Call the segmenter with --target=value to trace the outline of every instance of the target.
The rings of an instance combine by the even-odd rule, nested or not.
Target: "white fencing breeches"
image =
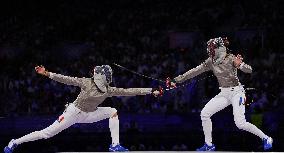
[[[118,111],[114,108],[108,107],[100,107],[95,111],[86,113],[75,107],[75,106],[72,102],[66,109],[62,115],[58,117],[58,118],[53,124],[46,128],[40,131],[36,131],[26,135],[14,141],[16,144],[20,144],[25,142],[34,141],[40,139],[46,139],[52,137],[65,129],[66,129],[74,124],[79,123],[92,123],[105,119],[110,118],[110,122],[115,119],[109,117],[111,117]],[[118,129],[120,125],[116,124],[114,125],[117,127],[112,127],[113,129]],[[118,123],[118,119],[116,116],[117,121]],[[110,127],[111,131],[112,133],[112,129]],[[115,130],[115,133],[117,133]]]
[[[204,131],[205,141],[208,145],[212,145],[212,127],[211,116],[231,104],[232,104],[233,108],[234,121],[237,127],[240,129],[247,131],[256,135],[262,139],[269,137],[266,135],[254,125],[248,122],[246,122],[245,115],[245,92],[243,87],[241,86],[236,86],[238,87],[228,88],[220,88],[221,92],[209,101],[205,106],[201,112],[201,116],[203,131]]]

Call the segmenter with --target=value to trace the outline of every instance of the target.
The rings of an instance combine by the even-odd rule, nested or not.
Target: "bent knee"
[[[246,128],[246,123],[248,122],[244,121],[235,121],[236,126],[240,129],[243,130],[247,129]]]
[[[212,115],[210,113],[203,109],[200,114],[201,120],[205,120],[210,119],[210,118]]]
[[[110,115],[111,118],[116,117],[118,116],[117,111],[117,109],[113,108],[111,108],[111,117]]]

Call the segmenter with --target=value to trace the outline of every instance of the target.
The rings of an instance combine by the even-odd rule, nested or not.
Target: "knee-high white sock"
[[[118,144],[119,144],[119,123],[118,116],[114,117],[113,117],[109,119],[109,126],[111,134],[112,140],[112,145],[114,146]]]
[[[210,118],[205,118],[207,119],[202,119],[202,125],[205,138],[205,143],[210,146],[212,145],[212,122]]]
[[[42,139],[43,138],[40,132],[41,131],[36,131],[34,132],[33,132],[22,137],[18,139],[16,139],[13,141],[17,144],[21,144],[25,142],[34,141],[40,139]]]
[[[265,139],[263,138],[267,139],[269,137],[266,135],[259,129],[254,125],[248,122],[245,122],[242,129],[251,133],[261,138],[261,139]]]

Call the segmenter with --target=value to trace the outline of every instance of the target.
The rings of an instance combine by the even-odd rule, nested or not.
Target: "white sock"
[[[9,142],[8,147],[11,148],[13,148],[11,147],[15,144],[15,140],[13,139]]]
[[[254,125],[248,122],[245,122],[243,128],[243,130],[247,131],[261,138],[261,139],[265,139],[270,138],[266,135],[259,129]]]
[[[206,119],[202,121],[202,125],[204,133],[205,139],[205,143],[210,146],[212,146],[212,122],[210,118],[208,119]]]
[[[22,137],[18,139],[15,139],[14,142],[15,143],[19,145],[20,144],[21,144],[25,142],[34,141],[40,139],[42,139],[42,137],[39,131],[34,131],[36,132],[33,132]]]
[[[112,140],[112,146],[114,146],[118,144],[119,144],[119,123],[118,116],[114,117],[113,117],[109,119],[109,126],[111,134]]]

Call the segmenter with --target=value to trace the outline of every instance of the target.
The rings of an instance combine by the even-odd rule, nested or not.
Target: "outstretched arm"
[[[77,86],[82,87],[83,85],[83,78],[72,77],[66,76],[63,75],[50,72],[47,71],[44,66],[36,66],[35,69],[37,73],[42,75],[45,76],[46,76],[58,82],[63,83],[69,85]]]
[[[210,58],[206,59],[203,63],[196,67],[190,70],[185,73],[174,78],[173,80],[178,83],[181,83],[198,75],[206,71],[210,70],[209,61],[210,63]]]
[[[152,95],[157,96],[161,94],[159,91],[152,88],[123,88],[109,87],[108,90],[109,95],[112,96],[132,96],[141,95],[154,94]]]
[[[241,70],[242,71],[246,73],[252,73],[252,67],[249,65],[244,63],[243,60],[242,56],[238,54],[236,58],[235,56],[234,65],[234,66]]]

